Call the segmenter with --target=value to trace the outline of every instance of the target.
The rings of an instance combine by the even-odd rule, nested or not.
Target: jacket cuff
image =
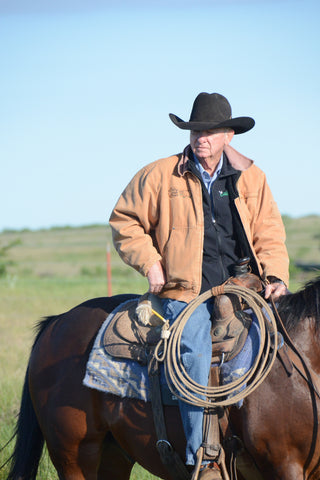
[[[271,283],[279,283],[285,285],[286,285],[284,281],[283,281],[277,277],[273,276],[267,276],[268,281]]]

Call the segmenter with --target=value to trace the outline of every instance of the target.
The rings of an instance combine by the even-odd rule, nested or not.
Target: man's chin
[[[208,158],[209,154],[209,152],[208,151],[204,149],[200,149],[198,150],[196,149],[194,153],[195,153],[196,156],[199,160],[202,159]]]

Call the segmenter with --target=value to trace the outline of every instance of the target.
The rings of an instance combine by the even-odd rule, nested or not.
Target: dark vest
[[[190,160],[189,165],[189,170],[200,179],[202,187],[203,206],[204,218],[204,234],[201,294],[214,286],[220,285],[233,275],[234,266],[240,258],[247,256],[252,257],[247,239],[234,204],[234,200],[238,195],[235,186],[241,172],[233,168],[230,164],[226,156],[224,155],[223,165],[219,176],[212,185],[210,195],[202,180],[201,175],[194,162]],[[212,217],[212,207],[214,212],[214,221]]]

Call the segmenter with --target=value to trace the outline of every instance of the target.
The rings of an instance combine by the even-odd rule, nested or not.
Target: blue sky
[[[232,145],[257,163],[265,172],[281,212],[293,216],[320,214],[318,141],[320,100],[319,90],[320,4],[317,0],[147,0],[81,0],[0,0],[0,132],[1,187],[0,192],[0,229],[41,228],[56,226],[106,223],[117,198],[134,173],[146,163],[182,150],[189,141],[188,132],[178,129],[168,118],[170,111],[187,120],[195,97],[201,91],[222,93],[230,100],[234,116],[248,115],[256,119],[256,127],[248,133],[234,137]]]

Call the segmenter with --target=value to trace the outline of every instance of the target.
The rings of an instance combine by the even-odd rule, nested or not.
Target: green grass
[[[316,268],[307,272],[295,266],[295,262],[310,264],[320,265],[320,216],[311,215],[305,217],[297,218],[293,218],[286,216],[283,217],[287,236],[287,246],[290,258],[290,288],[293,292],[300,288],[309,280],[320,275],[320,271]]]
[[[61,313],[86,300],[95,297],[108,296],[106,273],[106,244],[111,243],[110,232],[106,227],[99,227],[72,229],[54,229],[42,231],[4,232],[0,234],[0,247],[17,238],[21,240],[21,244],[12,248],[8,254],[14,265],[8,267],[8,274],[0,280],[0,364],[1,368],[0,383],[0,447],[4,446],[7,441],[11,438],[19,408],[21,392],[28,358],[34,335],[34,326],[44,316]],[[139,274],[125,266],[113,250],[112,255],[113,278],[112,293],[145,293],[148,283]],[[37,479],[46,480],[57,479],[57,475],[46,452],[42,460]],[[151,480],[156,478],[136,464],[131,475],[131,480]],[[13,445],[11,444],[0,453],[0,466],[11,455]],[[0,480],[5,479],[9,470],[6,467],[0,471]]]
[[[87,299],[107,295],[106,260],[106,246],[112,244],[109,228],[101,226],[93,226],[78,228],[54,228],[49,230],[12,232],[0,232],[0,248],[14,241],[20,241],[17,245],[8,250],[6,258],[13,263],[7,267],[7,274],[0,278],[0,364],[1,368],[0,383],[0,446],[4,445],[11,437],[19,407],[21,391],[27,362],[34,335],[34,324],[44,316],[56,314],[66,311]],[[293,291],[301,286],[309,279],[318,275],[318,271],[306,272],[294,267],[294,260],[312,263],[320,263],[320,217],[313,217],[299,219],[285,218],[288,250],[292,261],[292,278],[290,287]],[[112,294],[125,293],[144,293],[147,289],[147,281],[136,272],[122,262],[113,248],[111,248],[112,270]],[[48,455],[44,455],[37,479],[45,480],[57,478]],[[136,464],[131,476],[131,480],[150,480],[156,478]],[[11,453],[12,444],[0,453],[0,466]],[[5,467],[0,473],[0,480],[6,478],[7,470]]]
[[[66,278],[25,278],[17,276],[14,282],[7,279],[0,279],[1,302],[0,321],[0,362],[2,374],[0,378],[0,446],[4,445],[11,437],[19,408],[21,392],[27,363],[34,336],[34,324],[44,316],[63,312],[87,299],[99,296],[106,296],[106,282],[104,278],[90,278],[84,277]],[[37,478],[43,480],[57,479],[56,473],[47,454],[45,454]],[[115,288],[114,294],[127,291],[142,293],[146,290],[144,282],[137,282],[132,285],[125,285],[119,282],[120,288]],[[156,478],[136,464],[131,476],[131,480],[151,480]],[[0,466],[11,454],[13,445],[0,452]],[[5,468],[0,471],[0,479],[5,479],[9,469]]]

